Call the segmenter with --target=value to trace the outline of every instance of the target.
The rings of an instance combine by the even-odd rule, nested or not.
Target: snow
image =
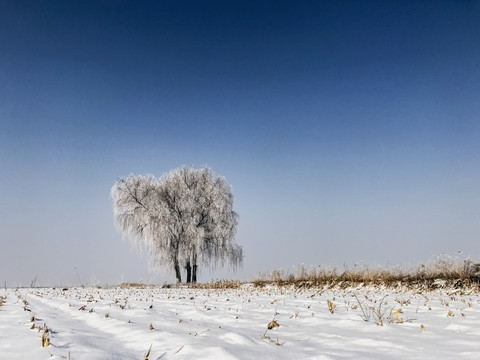
[[[141,359],[151,346],[150,359],[252,359],[260,355],[266,359],[453,359],[478,359],[480,352],[480,294],[466,291],[439,290],[424,292],[367,287],[352,289],[296,289],[288,287],[274,287],[256,288],[249,283],[237,289],[211,289],[143,287],[121,288],[57,288],[9,289],[5,290],[6,300],[0,308],[0,359]],[[51,345],[42,349],[41,342],[42,331],[37,330],[45,324],[50,330]],[[274,320],[280,325],[269,330],[266,326]],[[31,316],[36,324],[32,330]]]

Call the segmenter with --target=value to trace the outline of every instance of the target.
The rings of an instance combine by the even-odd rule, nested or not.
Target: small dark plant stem
[[[362,310],[362,312],[364,316],[363,315],[363,320],[367,322],[368,321],[368,317],[363,308],[360,301],[359,300],[356,294],[354,294],[355,298],[356,298],[361,310]]]

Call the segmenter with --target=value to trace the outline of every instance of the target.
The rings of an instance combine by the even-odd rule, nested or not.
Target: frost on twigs
[[[213,267],[226,265],[235,270],[242,262],[242,248],[234,242],[239,217],[233,210],[233,197],[230,186],[223,177],[216,176],[209,167],[197,169],[183,166],[157,178],[152,175],[133,175],[117,180],[110,191],[114,206],[114,215],[117,226],[134,245],[149,253],[151,267],[162,268],[174,271],[178,282],[181,282],[181,270],[187,269],[187,282],[196,282],[198,268],[201,264]]]

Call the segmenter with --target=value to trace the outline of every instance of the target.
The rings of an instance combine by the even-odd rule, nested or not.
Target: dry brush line
[[[334,268],[308,268],[299,265],[295,274],[286,273],[281,270],[274,270],[270,274],[261,276],[261,278],[253,281],[254,286],[261,288],[267,285],[290,286],[297,288],[313,288],[320,287],[345,289],[360,286],[382,286],[394,289],[407,288],[411,290],[432,290],[440,288],[447,288],[471,290],[476,292],[480,291],[480,264],[475,263],[468,259],[463,261],[453,257],[441,256],[427,263],[411,269],[398,267],[394,268],[368,267],[356,267],[352,269],[345,267],[344,271],[340,273]]]
[[[219,281],[207,283],[197,283],[189,285],[189,288],[200,289],[237,289],[241,287],[242,283],[242,282],[238,281],[228,280],[221,280]]]

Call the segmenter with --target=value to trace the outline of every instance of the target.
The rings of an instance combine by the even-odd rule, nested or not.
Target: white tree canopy
[[[224,177],[216,176],[210,168],[204,167],[199,169],[183,166],[163,175],[159,179],[153,176],[131,175],[126,178],[118,179],[111,189],[111,194],[114,204],[114,214],[116,225],[123,234],[132,241],[134,245],[149,252],[151,266],[175,270],[177,280],[181,282],[180,266],[186,265],[187,274],[191,266],[194,270],[194,282],[196,278],[195,273],[197,265],[220,266],[229,266],[234,269],[242,263],[242,248],[234,242],[239,216],[233,211],[233,197],[230,186]]]

